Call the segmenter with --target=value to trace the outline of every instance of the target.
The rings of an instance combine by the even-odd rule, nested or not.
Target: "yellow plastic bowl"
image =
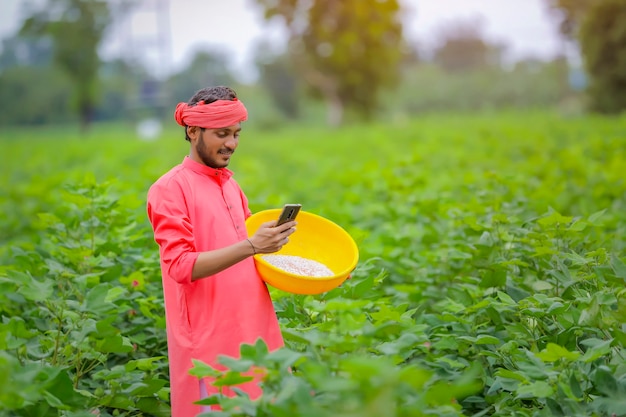
[[[289,255],[296,256],[317,261],[324,264],[336,274],[328,277],[316,277],[302,276],[285,271],[274,266],[262,258],[263,254],[256,254],[254,258],[257,269],[262,279],[271,286],[287,292],[298,294],[318,294],[328,291],[337,287],[347,279],[358,263],[358,248],[354,240],[345,230],[335,223],[323,217],[301,210],[296,219],[297,224],[295,233],[290,236],[289,241],[280,251],[267,255]],[[278,220],[281,209],[271,209],[258,212],[254,214],[246,220],[247,235],[252,236],[263,222]]]

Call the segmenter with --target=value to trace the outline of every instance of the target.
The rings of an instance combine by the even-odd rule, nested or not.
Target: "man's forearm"
[[[200,253],[197,258],[192,270],[192,281],[210,276],[220,272],[254,254],[254,250],[249,241],[244,240],[230,246],[210,251]]]

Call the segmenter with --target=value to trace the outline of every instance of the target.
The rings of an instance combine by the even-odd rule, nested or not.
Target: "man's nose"
[[[230,136],[226,142],[225,145],[230,149],[234,149],[236,148],[238,144],[238,140],[234,136]]]

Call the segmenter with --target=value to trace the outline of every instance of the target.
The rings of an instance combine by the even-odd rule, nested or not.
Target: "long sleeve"
[[[180,283],[191,283],[192,271],[193,267],[199,254],[194,241],[193,229],[180,184],[169,180],[167,188],[160,184],[152,186],[148,192],[147,205],[148,216],[154,231],[155,241],[159,245],[162,267],[165,274]]]

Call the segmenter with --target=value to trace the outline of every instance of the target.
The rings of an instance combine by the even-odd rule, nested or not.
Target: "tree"
[[[3,70],[0,76],[0,115],[0,125],[39,125],[54,123],[76,121],[76,115],[72,112],[70,104],[71,98],[68,92],[71,87],[66,75],[57,68],[48,66],[14,66]]]
[[[57,122],[67,122],[74,119],[69,103],[71,98],[69,93],[71,85],[66,76],[59,68],[52,66],[53,54],[53,47],[49,39],[45,38],[17,36],[10,36],[2,42],[2,51],[0,55],[0,106],[3,110],[0,114],[0,125],[42,124]]]
[[[110,20],[109,9],[105,0],[49,0],[42,9],[33,13],[24,23],[20,31],[20,34],[51,38],[54,46],[54,62],[69,76],[74,88],[74,97],[83,130],[87,129],[92,119],[95,106],[99,96],[98,87],[98,73],[101,62],[98,53],[98,49]]]
[[[472,21],[460,21],[443,27],[439,31],[440,45],[434,49],[434,54],[433,61],[439,66],[449,72],[460,72],[485,69],[491,67],[500,65],[501,46],[492,45],[485,41],[481,32],[478,22]]]
[[[177,101],[187,101],[201,86],[216,85],[230,85],[234,83],[234,79],[229,69],[230,62],[226,52],[207,50],[198,50],[188,67],[170,77],[167,82],[170,94]]]
[[[560,32],[569,40],[576,42],[578,38],[578,32],[581,24],[589,9],[597,0],[547,0],[548,4],[551,8],[557,14],[560,21],[559,25]]]
[[[153,106],[159,104],[158,100],[153,98],[145,103],[137,103],[138,92],[141,87],[141,83],[137,80],[145,80],[148,76],[146,70],[141,66],[132,64],[120,58],[103,62],[99,73],[100,83],[103,92],[100,99],[94,115],[94,120],[125,120],[134,121],[138,116],[140,104]]]
[[[323,97],[327,105],[329,125],[339,125],[343,120],[344,108],[351,109],[364,118],[370,118],[377,109],[381,91],[396,84],[399,78],[404,46],[400,16],[401,9],[397,0],[258,0],[264,9],[266,18],[282,17],[289,32],[289,53],[298,73],[311,88],[314,96]]]
[[[286,117],[290,119],[294,119],[298,118],[300,112],[299,99],[300,86],[297,77],[297,73],[294,69],[288,55],[274,53],[269,42],[263,41],[258,44],[256,48],[257,53],[255,59],[260,75],[260,82],[267,91],[277,109]]]
[[[586,68],[591,77],[591,84],[589,88],[592,109],[606,113],[616,113],[626,110],[626,2],[622,0],[600,0],[589,9],[589,14],[583,22],[581,27],[580,36],[581,49],[583,54]]]
[[[37,37],[27,37],[17,35],[6,38],[2,42],[0,57],[0,72],[9,68],[20,66],[47,67],[51,65],[53,53],[53,48],[51,44],[50,39]]]

